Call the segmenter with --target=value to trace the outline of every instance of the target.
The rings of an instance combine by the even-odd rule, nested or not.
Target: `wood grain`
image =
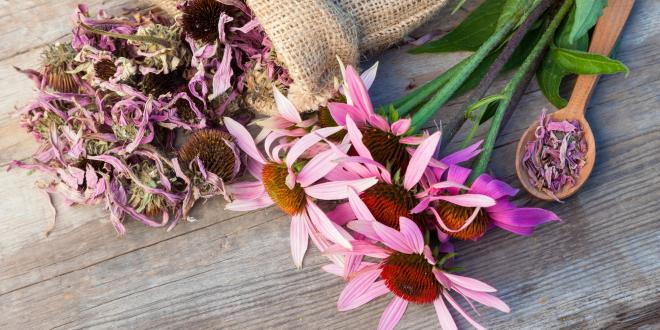
[[[59,214],[56,228],[48,238],[42,234],[52,217],[41,192],[33,186],[37,178],[20,171],[0,172],[0,181],[4,194],[0,201],[0,329],[157,328],[302,329],[374,329],[388,299],[380,299],[352,312],[337,313],[335,302],[345,283],[319,269],[326,262],[314,249],[308,253],[303,270],[295,270],[289,257],[289,219],[273,208],[249,213],[223,211],[223,202],[216,199],[193,209],[198,222],[181,224],[170,233],[129,223],[126,237],[117,237],[100,206],[65,208],[58,197],[54,200]],[[631,74],[604,77],[594,93],[587,116],[597,139],[599,158],[590,179],[579,193],[562,204],[533,202],[522,192],[517,203],[547,207],[558,213],[565,221],[541,227],[531,239],[497,230],[478,243],[459,244],[460,262],[466,272],[499,288],[498,295],[512,307],[510,315],[480,308],[482,323],[494,329],[659,328],[660,293],[660,191],[660,137],[659,98],[660,28],[655,20],[660,13],[660,1],[639,0],[623,35],[618,57],[631,68]],[[35,67],[41,47],[67,34],[68,17],[76,2],[72,0],[0,2],[0,151],[0,165],[28,157],[37,146],[10,115],[15,107],[25,104],[31,93],[30,82],[14,72],[10,66]],[[421,83],[459,60],[464,53],[447,57],[407,55],[404,46],[381,55],[380,75],[371,92],[378,104],[400,96],[410,82]],[[498,139],[491,172],[517,186],[512,163],[516,140],[542,108],[549,106],[536,86],[531,84],[511,120]],[[413,305],[407,310],[399,329],[437,329],[437,320],[432,307]],[[93,2],[92,9],[101,4],[116,9],[134,2],[113,0]],[[450,20],[444,19],[423,28],[427,31],[446,31]],[[439,118],[462,107],[460,98],[440,111]],[[22,20],[38,11],[42,18],[39,22]],[[461,329],[469,326],[460,320]],[[501,80],[493,88],[502,88]]]

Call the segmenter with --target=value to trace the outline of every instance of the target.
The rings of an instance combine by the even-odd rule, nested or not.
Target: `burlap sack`
[[[424,23],[436,13],[446,4],[447,0],[246,0],[247,4],[256,15],[273,44],[278,57],[287,68],[294,83],[289,87],[288,96],[300,111],[314,110],[326,102],[331,95],[333,87],[333,78],[340,75],[336,57],[340,57],[344,63],[358,65],[360,54],[377,52],[399,42],[407,34]],[[179,0],[150,0],[156,5],[171,15],[177,15],[176,5]],[[274,101],[258,103],[256,111],[265,114],[277,113]]]

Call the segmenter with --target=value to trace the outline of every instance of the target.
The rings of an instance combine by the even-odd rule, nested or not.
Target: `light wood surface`
[[[34,186],[39,177],[22,171],[0,172],[0,318],[0,329],[143,329],[148,328],[181,329],[217,328],[230,329],[374,329],[389,299],[379,299],[359,309],[343,313],[336,312],[336,300],[345,283],[319,269],[327,262],[312,248],[302,270],[295,270],[289,255],[289,220],[274,208],[246,213],[223,211],[223,202],[217,199],[194,208],[195,223],[182,223],[169,233],[129,222],[127,236],[117,237],[101,206],[66,208],[56,196],[57,224],[50,236],[44,237],[52,216],[43,193]],[[477,243],[458,244],[459,262],[467,273],[499,288],[498,295],[513,308],[509,315],[480,307],[482,323],[492,329],[657,329],[660,325],[660,201],[660,94],[660,45],[660,1],[639,0],[624,31],[617,57],[631,67],[630,75],[603,76],[593,95],[587,115],[596,138],[599,156],[590,179],[577,194],[562,204],[540,203],[521,192],[515,203],[550,208],[565,221],[542,226],[531,239],[496,230]],[[0,1],[0,165],[3,169],[12,159],[26,159],[38,146],[22,131],[12,113],[32,96],[32,83],[13,70],[11,66],[34,67],[45,44],[64,38],[76,0]],[[371,91],[377,104],[400,96],[408,84],[420,84],[465,56],[407,55],[407,46],[382,54],[379,77]],[[513,161],[517,139],[543,108],[549,106],[536,86],[532,84],[498,140],[491,171],[516,186]],[[435,329],[439,325],[432,306],[411,305],[401,321],[399,329]],[[466,12],[450,17],[447,12],[423,31],[444,31]],[[89,1],[94,11],[102,4],[115,12],[136,2],[123,0]],[[464,107],[460,98],[442,110],[438,119]],[[461,329],[470,325],[460,320]]]
[[[599,75],[579,75],[576,80],[570,98],[566,107],[548,115],[548,121],[578,121],[583,131],[583,138],[586,142],[587,149],[584,157],[585,165],[580,170],[574,185],[566,185],[553,196],[546,191],[537,189],[529,180],[528,171],[522,164],[528,143],[535,139],[535,133],[538,126],[538,121],[533,122],[523,134],[517,146],[515,162],[517,176],[521,184],[528,193],[537,198],[548,201],[558,199],[563,200],[575,194],[584,184],[588,179],[594,167],[596,156],[596,147],[594,134],[585,115],[588,103],[599,79]],[[609,56],[616,44],[634,5],[635,0],[611,0],[605,8],[594,29],[588,51],[595,54]]]

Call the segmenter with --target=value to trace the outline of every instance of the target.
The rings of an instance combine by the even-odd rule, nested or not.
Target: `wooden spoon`
[[[595,87],[599,77],[598,75],[580,75],[577,79],[570,99],[566,107],[553,113],[548,116],[550,121],[576,120],[580,123],[584,131],[584,138],[587,143],[587,152],[585,157],[586,165],[581,168],[575,185],[566,185],[554,195],[560,199],[564,199],[572,195],[585,183],[591,172],[595,163],[596,147],[593,133],[585,117],[585,113],[589,99]],[[588,52],[609,56],[614,47],[634,4],[634,0],[610,0],[608,5],[604,10],[596,25]],[[539,125],[536,121],[525,131],[518,144],[516,154],[516,169],[517,175],[524,188],[532,195],[542,200],[554,200],[554,198],[545,192],[539,190],[531,184],[526,170],[523,165],[522,161],[527,143],[535,138],[534,132]]]

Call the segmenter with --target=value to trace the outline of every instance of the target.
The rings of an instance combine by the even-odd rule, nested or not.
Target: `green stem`
[[[412,118],[412,123],[408,134],[416,134],[421,128],[435,113],[460,87],[477,67],[486,57],[493,50],[504,40],[517,22],[510,20],[490,37],[472,56],[468,58],[464,65],[459,68],[454,76],[454,79],[450,79],[435,95],[432,99],[421,108]]]
[[[465,64],[468,61],[469,57],[468,57],[455,65],[437,77],[415,90],[401,98],[391,103],[396,109],[400,116],[404,116],[428,99],[431,95],[448,82]]]
[[[485,140],[483,150],[476,161],[467,183],[472,183],[478,176],[484,173],[490,159],[494,146],[506,109],[510,102],[514,92],[523,79],[527,72],[533,65],[538,57],[542,55],[544,50],[550,43],[557,28],[573,4],[573,0],[566,0],[561,7],[539,40],[516,73],[505,87],[502,93],[507,98],[500,102],[494,115],[488,132]]]

